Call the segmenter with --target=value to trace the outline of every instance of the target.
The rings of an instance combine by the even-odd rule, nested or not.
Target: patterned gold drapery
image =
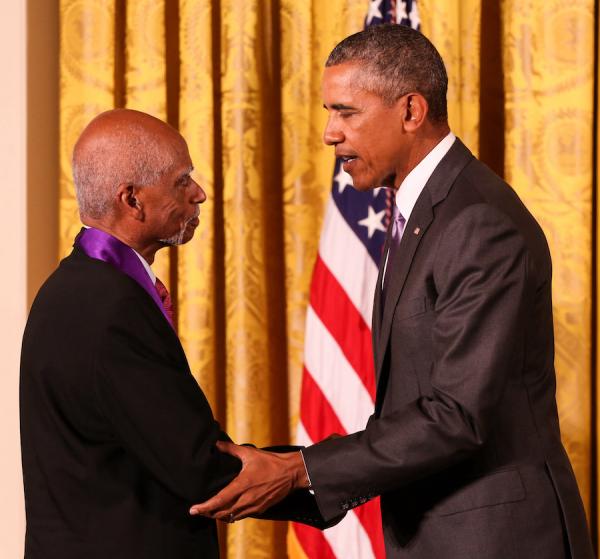
[[[507,1],[503,8],[506,109],[505,146],[505,174],[541,225],[548,239],[553,259],[553,302],[556,344],[557,392],[563,440],[571,459],[589,516],[595,506],[592,500],[592,393],[592,267],[593,209],[592,205],[594,88],[594,41],[595,29],[593,0],[576,0],[566,4],[557,0],[541,2],[526,2],[523,10],[514,10]]]
[[[174,252],[163,251],[154,267],[177,294],[179,332],[193,371],[218,416],[234,440],[268,444],[289,442],[297,422],[306,304],[311,273],[332,172],[332,153],[320,141],[325,118],[320,99],[320,75],[325,56],[340,38],[362,28],[368,0],[178,0],[60,0],[60,256],[68,252],[79,225],[70,172],[70,152],[81,129],[95,114],[118,105],[136,108],[170,121],[187,139],[199,181],[209,196],[201,211],[201,224],[192,243]],[[550,243],[555,267],[554,292],[559,404],[564,441],[572,459],[590,519],[596,523],[595,462],[595,341],[595,268],[595,155],[594,40],[598,30],[593,0],[526,0],[516,8],[506,0],[495,10],[481,0],[419,0],[423,31],[433,40],[446,60],[450,77],[449,111],[452,127],[471,149],[507,177],[543,226]],[[228,558],[285,557],[285,525],[249,520],[230,527],[222,541]],[[295,541],[289,541],[289,556],[303,557]],[[497,32],[498,46],[490,50],[490,30]],[[494,68],[502,70],[494,83]]]

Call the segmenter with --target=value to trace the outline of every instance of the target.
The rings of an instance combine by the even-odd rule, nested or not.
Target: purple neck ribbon
[[[171,320],[163,305],[156,289],[147,271],[133,249],[106,232],[93,228],[83,228],[75,239],[74,246],[80,249],[89,257],[103,261],[110,264],[133,279],[150,295],[169,323],[173,327]]]

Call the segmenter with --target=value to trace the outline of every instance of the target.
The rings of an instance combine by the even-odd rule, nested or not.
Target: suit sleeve
[[[304,456],[319,507],[326,520],[376,495],[400,488],[407,484],[437,473],[460,462],[478,450],[486,440],[516,355],[514,350],[522,335],[522,312],[527,290],[528,253],[521,235],[509,218],[488,205],[478,204],[463,209],[448,225],[441,237],[434,262],[433,277],[438,295],[435,305],[431,345],[434,354],[421,357],[430,361],[431,395],[411,402],[382,417],[371,416],[365,430],[342,438],[325,441],[305,449]],[[390,343],[403,343],[401,339]]]
[[[314,495],[307,489],[301,489],[292,492],[285,498],[281,501],[260,514],[253,517],[267,520],[290,521],[302,523],[322,530],[333,526],[340,522],[346,514],[344,513],[339,514],[325,522],[317,505]],[[282,446],[274,446],[263,448],[263,450],[282,453],[291,452],[298,452],[305,447],[292,445],[284,445]]]
[[[229,440],[214,418],[207,400],[191,374],[176,336],[142,292],[119,301],[120,308],[108,313],[110,322],[98,344],[95,359],[95,389],[99,408],[109,424],[116,443],[135,456],[155,477],[175,494],[190,503],[204,501],[236,476],[242,464],[235,458],[217,451],[215,444],[217,440]]]

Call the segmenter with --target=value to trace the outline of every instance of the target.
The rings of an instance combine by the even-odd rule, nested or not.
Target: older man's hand
[[[303,460],[300,452],[274,453],[244,446],[239,446],[229,442],[219,441],[216,445],[220,451],[230,454],[241,460],[242,468],[237,477],[217,494],[205,502],[191,507],[190,514],[206,516],[226,522],[230,522],[261,513],[287,496],[292,490],[309,487]]]

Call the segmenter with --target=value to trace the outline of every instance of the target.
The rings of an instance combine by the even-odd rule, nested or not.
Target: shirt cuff
[[[308,489],[311,494],[314,495],[314,491],[312,487],[312,483],[307,469],[306,464],[302,450],[299,450],[300,455],[301,455],[304,466],[307,482],[308,480]]]

